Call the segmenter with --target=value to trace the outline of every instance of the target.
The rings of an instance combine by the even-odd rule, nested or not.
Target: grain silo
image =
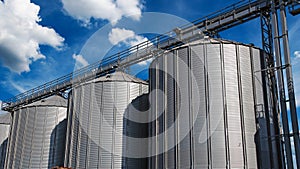
[[[67,138],[67,143],[65,165],[72,168],[100,168],[104,169],[115,168],[123,168],[126,163],[122,162],[122,154],[124,150],[124,145],[123,134],[125,125],[124,116],[128,106],[132,100],[145,93],[148,93],[148,85],[146,82],[133,77],[120,71],[119,71],[106,75],[73,87],[69,99]]]
[[[65,146],[66,120],[67,108],[67,100],[60,96],[55,95],[48,98],[24,106],[12,113],[12,125],[8,151],[8,155],[6,161],[6,168],[50,168],[56,166],[62,166],[63,162]]]
[[[9,133],[11,120],[11,115],[8,113],[4,114],[1,114],[0,117],[0,169],[4,169],[5,160],[6,156],[8,140]]]
[[[156,114],[157,119],[156,123],[152,123],[151,130],[151,134],[156,136],[161,135],[156,142],[151,142],[150,154],[152,157],[150,162],[150,168],[245,168],[258,168],[257,161],[255,139],[257,132],[266,132],[257,130],[256,124],[259,128],[262,122],[257,122],[255,108],[257,106],[256,97],[262,97],[263,93],[256,92],[263,87],[255,77],[253,72],[253,62],[257,62],[256,67],[257,74],[261,74],[260,59],[263,53],[261,50],[250,45],[246,45],[225,40],[203,39],[179,47],[173,50],[165,52],[162,56],[158,56],[150,65],[150,79],[151,113]]]

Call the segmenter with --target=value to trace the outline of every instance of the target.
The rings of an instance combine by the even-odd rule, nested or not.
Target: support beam
[[[289,46],[288,33],[286,17],[286,11],[285,6],[283,1],[281,0],[280,3],[280,11],[281,25],[283,44],[284,57],[286,68],[286,78],[288,89],[289,102],[290,108],[290,112],[292,124],[294,142],[296,158],[297,168],[300,169],[300,148],[299,133],[298,116],[297,118],[296,104],[294,90],[293,78],[290,57],[290,50]]]
[[[280,104],[282,119],[283,128],[284,136],[284,144],[285,148],[286,160],[287,168],[289,169],[293,169],[293,162],[292,158],[291,145],[289,133],[289,127],[287,109],[286,104],[286,100],[284,83],[282,67],[281,54],[280,46],[279,33],[278,23],[277,12],[274,1],[272,1],[272,21],[273,29],[274,41],[274,45],[276,60],[276,65],[279,69],[277,70],[278,84],[280,100]]]
[[[267,76],[265,78],[267,82],[267,86],[269,87],[270,97],[268,100],[269,101],[268,106],[273,107],[270,109],[267,107],[266,115],[268,128],[268,132],[270,136],[268,139],[269,143],[270,157],[274,157],[271,160],[271,168],[282,168],[284,161],[284,155],[282,149],[282,141],[280,135],[281,135],[280,124],[280,116],[278,104],[278,97],[277,84],[275,75],[275,71],[274,66],[275,68],[273,49],[272,25],[271,22],[271,11],[262,11],[260,18],[261,22],[262,42],[263,49],[266,53],[264,61],[266,66],[266,72],[263,73]],[[270,125],[270,117],[269,113],[272,114],[272,119],[273,123]],[[273,135],[270,129],[272,127],[275,129]],[[278,153],[275,156],[274,152]],[[271,112],[268,111],[271,110]]]

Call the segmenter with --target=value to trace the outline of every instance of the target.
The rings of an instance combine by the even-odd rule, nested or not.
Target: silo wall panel
[[[230,164],[231,168],[243,168],[244,164],[243,153],[243,142],[242,137],[243,135],[241,130],[243,126],[242,125],[241,112],[239,94],[238,76],[238,72],[236,50],[236,45],[230,44],[223,44],[224,59],[224,68],[226,99],[226,108],[227,118],[229,146]]]
[[[265,102],[264,103],[263,77],[261,69],[262,70],[261,56],[259,51],[257,51],[253,50],[253,58],[254,86],[255,90],[254,91],[256,98],[255,108],[256,114],[258,129],[256,137],[258,147],[258,151],[260,156],[258,157],[259,161],[258,162],[260,167],[264,169],[271,168],[270,159],[270,153],[268,140],[268,136],[266,118],[265,106],[267,106]]]
[[[22,108],[14,112],[13,117],[12,132],[10,137],[12,141],[9,145],[9,149],[8,158],[6,162],[6,168],[50,168],[59,165],[63,165],[63,157],[65,149],[66,119],[66,109],[65,100],[59,96],[53,96],[42,101],[36,102]]]
[[[226,150],[225,145],[226,147],[224,124],[224,107],[222,77],[221,59],[220,48],[220,44],[214,45],[216,44],[207,44],[206,47],[207,69],[208,69],[208,83],[209,91],[208,97],[210,98],[208,114],[209,118],[209,124],[211,139],[211,145],[209,148],[211,152],[211,163],[213,168],[221,168],[226,166]]]
[[[69,113],[73,118],[68,124],[68,129],[70,129],[70,135],[68,139],[73,140],[68,144],[70,154],[70,157],[65,162],[69,167],[78,168],[101,168],[105,169],[110,168],[119,168],[128,167],[128,163],[139,163],[140,160],[135,161],[123,158],[123,152],[127,147],[124,146],[125,142],[123,132],[126,128],[124,118],[125,111],[131,103],[131,101],[145,92],[148,92],[148,88],[146,83],[140,81],[134,82],[132,77],[128,78],[129,75],[120,76],[128,79],[114,79],[114,74],[101,77],[74,87],[72,91],[72,108],[69,108]],[[74,124],[78,125],[78,130],[72,125]],[[134,130],[128,132],[135,132]]]
[[[151,144],[151,150],[155,152],[164,152],[155,157],[151,162],[153,168],[246,168],[257,168],[254,136],[256,133],[253,88],[251,54],[252,47],[239,44],[221,41],[212,43],[207,42],[198,44],[194,43],[176,49],[156,58],[150,65],[150,90],[152,95],[151,101],[156,104],[151,104],[151,112],[157,116],[154,125],[150,131],[151,133],[156,135],[167,130],[173,124],[175,131],[173,135],[165,135],[164,139]],[[185,131],[185,127],[190,127],[189,131]],[[253,50],[260,52],[259,49],[254,48]],[[177,142],[172,148],[168,147]],[[162,115],[157,112],[164,111]],[[162,90],[159,93],[156,89]],[[172,78],[168,76],[174,74]],[[181,112],[185,116],[180,116]],[[167,103],[165,107],[163,103]]]
[[[255,114],[254,105],[253,86],[252,77],[253,75],[251,61],[253,57],[252,49],[243,46],[239,46],[239,50],[240,70],[241,83],[242,97],[243,112],[244,122],[244,127],[246,146],[246,151],[248,168],[257,168],[257,163],[256,158],[253,158],[253,154],[256,154],[256,149],[255,142],[252,141],[255,140],[256,129],[255,125]],[[250,57],[243,57],[245,56],[252,56]]]
[[[4,169],[5,165],[5,161],[7,157],[8,149],[9,138],[11,119],[11,115],[7,113],[8,114],[4,114],[0,115],[0,169]]]
[[[208,168],[209,165],[208,160],[209,153],[208,155],[208,124],[207,101],[208,99],[206,89],[207,79],[206,58],[204,57],[204,53],[206,50],[205,46],[191,46],[191,69],[195,79],[197,86],[192,86],[198,89],[200,93],[192,92],[192,98],[197,98],[195,97],[202,96],[197,104],[196,99],[193,99],[193,108],[199,110],[198,114],[194,113],[195,123],[193,128],[194,146],[195,150],[194,154],[195,166],[197,168]]]

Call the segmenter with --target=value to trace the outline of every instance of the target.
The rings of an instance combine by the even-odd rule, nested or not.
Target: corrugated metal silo
[[[8,113],[4,114],[1,114],[0,117],[0,169],[4,169],[5,160],[6,156],[8,140],[9,133],[11,120],[11,115]]]
[[[146,82],[119,71],[103,76],[88,82],[83,83],[78,86],[74,86],[70,96],[69,103],[67,138],[67,143],[65,163],[66,166],[74,168],[101,168],[105,169],[126,167],[126,162],[122,161],[122,153],[124,149],[123,131],[129,132],[124,125],[125,124],[124,117],[127,107],[131,102],[139,96],[145,93],[148,93],[148,86]]]
[[[59,96],[55,95],[45,99],[25,106],[13,112],[12,125],[8,151],[8,155],[6,161],[6,168],[50,168],[56,166],[62,166],[63,162],[65,147],[66,120],[67,108],[67,100]]]
[[[151,154],[159,154],[149,162],[151,168],[246,168],[257,168],[257,164],[255,139],[256,129],[254,87],[254,82],[252,66],[252,58],[260,58],[261,50],[250,46],[223,40],[203,39],[182,46],[166,53],[162,56],[156,58],[150,65],[150,78],[151,112],[157,114],[157,123],[152,123],[151,129],[151,133],[157,135],[165,132],[163,139],[151,144]]]

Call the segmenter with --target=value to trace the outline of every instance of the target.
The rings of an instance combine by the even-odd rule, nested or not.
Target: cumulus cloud
[[[110,33],[109,32],[108,38],[111,44],[116,45],[122,42],[129,46],[134,46],[138,44],[149,40],[147,38],[142,36],[136,35],[134,31],[125,29],[126,28],[113,28]]]
[[[76,65],[80,67],[84,67],[90,64],[84,59],[82,55],[78,55],[74,54],[72,56],[74,60],[75,58],[76,64]]]
[[[3,2],[0,1],[0,54],[0,60],[4,66],[8,68],[12,71],[18,73],[31,71],[29,65],[34,61],[41,59],[46,57],[40,52],[39,45],[48,45],[53,47],[57,49],[63,45],[64,38],[63,38],[53,29],[39,25],[38,23],[41,19],[38,14],[39,14],[40,7],[29,1],[31,0],[7,0]]]
[[[123,43],[128,46],[130,47],[135,46],[143,42],[145,42],[149,40],[147,38],[142,36],[136,35],[134,31],[125,29],[126,28],[113,28],[110,33],[109,32],[108,38],[111,44],[116,45],[122,42]],[[146,65],[152,61],[152,59],[149,59],[138,63],[138,65],[142,65],[140,66]],[[149,46],[153,44],[149,41]]]
[[[300,51],[295,51],[294,54],[295,58],[300,58]]]
[[[139,20],[141,16],[142,4],[139,0],[75,0],[77,1],[71,0],[62,0],[63,6],[63,7],[67,13],[71,16],[76,19],[84,22],[85,23],[89,23],[91,18],[107,20],[114,24],[124,16],[135,20]]]
[[[109,32],[108,38],[111,44],[115,45],[130,38],[134,38],[135,34],[132,30],[128,30],[124,28],[120,29],[122,28],[113,28],[110,33]]]

